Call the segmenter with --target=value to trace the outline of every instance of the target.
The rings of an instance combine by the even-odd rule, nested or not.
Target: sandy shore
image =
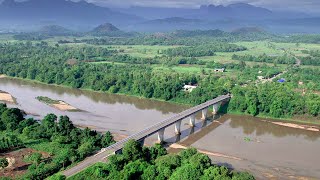
[[[305,125],[300,125],[291,123],[277,122],[271,122],[271,123],[282,126],[294,128],[299,129],[307,130],[309,131],[320,132],[320,131],[317,127]]]
[[[0,101],[2,101],[8,103],[15,103],[14,99],[12,95],[6,92],[0,90]]]
[[[51,106],[59,110],[64,111],[77,111],[78,109],[63,101],[59,101],[59,103],[57,104],[50,104]]]
[[[219,157],[231,159],[236,160],[243,160],[243,159],[236,157],[223,154],[214,152],[212,152],[201,150],[198,149],[199,152],[207,155]],[[170,144],[170,148],[177,149],[187,149],[187,147],[181,145],[176,143],[175,143],[171,145]]]
[[[6,78],[8,76],[1,74],[0,73],[0,78]]]

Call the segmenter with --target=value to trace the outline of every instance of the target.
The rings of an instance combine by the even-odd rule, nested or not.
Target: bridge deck
[[[97,162],[103,161],[103,160],[114,152],[115,152],[122,149],[126,143],[127,142],[131,139],[133,139],[139,141],[159,131],[160,130],[172,125],[178,121],[182,120],[210,106],[228,99],[231,97],[228,95],[223,95],[199,105],[184,111],[154,125],[143,130],[124,139],[108,147],[103,149],[98,153],[97,154],[86,159],[76,166],[70,169],[63,172],[63,174],[67,176],[71,176],[92,165]]]

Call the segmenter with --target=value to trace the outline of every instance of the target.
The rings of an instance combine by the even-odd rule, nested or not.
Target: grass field
[[[307,56],[301,52],[304,50],[320,50],[320,44],[306,44],[284,43],[279,43],[264,41],[257,41],[255,42],[239,42],[235,44],[247,47],[249,49],[245,51],[235,52],[217,52],[215,56],[198,57],[198,59],[207,62],[217,62],[222,64],[229,63],[235,63],[240,62],[236,60],[232,60],[232,54],[243,55],[249,55],[258,56],[264,54],[271,56],[282,56],[286,54],[289,54],[297,56]],[[118,54],[127,54],[134,57],[147,58],[153,58],[157,56],[162,56],[162,51],[171,48],[178,47],[176,46],[165,46],[135,45],[105,45],[101,47],[117,50],[121,52]],[[156,71],[173,71],[181,73],[185,73],[200,74],[204,72],[209,73],[214,70],[208,68],[204,65],[179,65],[170,67],[159,64],[156,65],[152,65],[152,68]],[[251,66],[258,65],[267,65],[273,68],[274,64],[270,63],[254,62],[246,61],[246,64]],[[239,72],[233,71],[228,71],[222,74],[228,76],[235,76]],[[285,69],[288,65],[280,64],[279,63],[278,67]],[[301,66],[307,68],[317,68],[314,66]],[[127,63],[118,63],[114,62],[114,64],[124,65]],[[111,62],[95,62],[98,63],[113,63]]]

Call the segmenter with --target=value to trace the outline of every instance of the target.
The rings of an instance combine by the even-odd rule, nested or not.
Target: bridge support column
[[[214,104],[213,107],[213,114],[216,115],[217,114],[221,104],[221,102]]]
[[[116,151],[115,150],[114,154],[122,154],[122,149],[120,149]]]
[[[208,108],[204,109],[202,111],[202,118],[200,119],[205,120],[206,120],[207,116]]]
[[[195,114],[191,114],[193,115],[190,115],[189,119],[190,117],[190,126],[193,127],[195,126]]]
[[[161,128],[158,132],[158,142],[161,143],[164,141],[164,133],[165,129],[163,128],[162,130]]]
[[[178,135],[182,134],[181,133],[181,122],[183,121],[179,120],[181,121],[177,121],[175,124],[175,133]]]
[[[141,145],[142,146],[144,146],[145,139],[142,139],[138,141]]]

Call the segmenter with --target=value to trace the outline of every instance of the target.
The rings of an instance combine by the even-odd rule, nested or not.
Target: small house
[[[219,69],[215,69],[214,72],[225,72],[225,68],[221,68]]]
[[[197,86],[189,85],[184,85],[183,90],[184,88],[184,91],[188,92],[192,92],[193,90],[197,88]]]
[[[258,76],[256,77],[260,80],[263,80],[264,78],[264,76]]]

